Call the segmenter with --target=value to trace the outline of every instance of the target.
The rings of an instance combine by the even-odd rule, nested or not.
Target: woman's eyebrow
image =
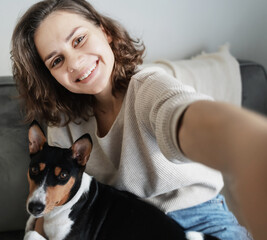
[[[44,58],[44,62],[45,62],[51,58],[58,53],[56,52],[58,51],[55,51],[51,52],[48,56]]]
[[[65,42],[68,42],[72,37],[75,33],[80,27],[75,27],[65,39]],[[58,51],[54,51],[49,54],[44,58],[44,62],[45,62],[51,58],[58,53],[56,52]]]
[[[75,27],[67,37],[66,36],[65,42],[68,42],[75,33],[80,27]]]

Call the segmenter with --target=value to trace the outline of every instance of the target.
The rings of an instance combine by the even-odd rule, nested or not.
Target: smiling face
[[[62,11],[57,11],[50,14],[40,25],[35,34],[34,41],[39,54],[41,58],[53,76],[59,83],[70,91],[75,93],[90,94],[95,95],[100,94],[104,94],[111,91],[111,77],[114,64],[114,55],[109,44],[112,40],[104,31],[101,27],[97,27],[93,23],[78,15],[73,13]]]

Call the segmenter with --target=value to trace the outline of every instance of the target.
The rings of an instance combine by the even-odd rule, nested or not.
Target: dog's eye
[[[34,175],[38,175],[39,173],[39,167],[35,166],[33,167],[31,167],[31,173]]]
[[[70,174],[66,171],[62,171],[59,176],[60,179],[63,180],[67,179],[69,175]]]

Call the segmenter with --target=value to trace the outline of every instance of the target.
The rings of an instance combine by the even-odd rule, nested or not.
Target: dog
[[[71,147],[65,149],[48,145],[44,132],[36,120],[30,126],[28,135],[29,137],[29,150],[31,159],[28,172],[29,194],[26,205],[27,210],[30,215],[26,225],[24,240],[41,240],[45,239],[54,240],[146,240],[150,239],[157,240],[167,239],[170,240],[199,240],[203,239],[210,240],[217,238],[196,232],[189,232],[185,233],[181,226],[157,208],[142,200],[133,194],[126,191],[121,191],[107,185],[102,184],[84,172],[86,164],[89,158],[93,145],[92,140],[89,134],[85,134],[75,141]],[[43,217],[43,227],[46,239],[34,230],[36,219]]]

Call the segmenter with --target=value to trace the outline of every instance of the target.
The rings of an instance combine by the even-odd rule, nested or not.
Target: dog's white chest
[[[70,212],[70,210],[66,210],[62,212],[54,217],[50,218],[45,218],[44,225],[44,230],[49,240],[61,240],[65,238],[66,236],[70,231],[73,224],[73,222],[68,216]]]
[[[63,240],[68,234],[71,230],[71,228],[74,222],[69,218],[69,215],[71,211],[73,205],[78,202],[78,201],[82,195],[83,194],[89,191],[89,189],[92,178],[88,175],[84,173],[82,178],[82,182],[80,187],[78,191],[74,197],[68,202],[65,205],[57,207],[54,209],[49,213],[44,216],[44,230],[49,240]]]

